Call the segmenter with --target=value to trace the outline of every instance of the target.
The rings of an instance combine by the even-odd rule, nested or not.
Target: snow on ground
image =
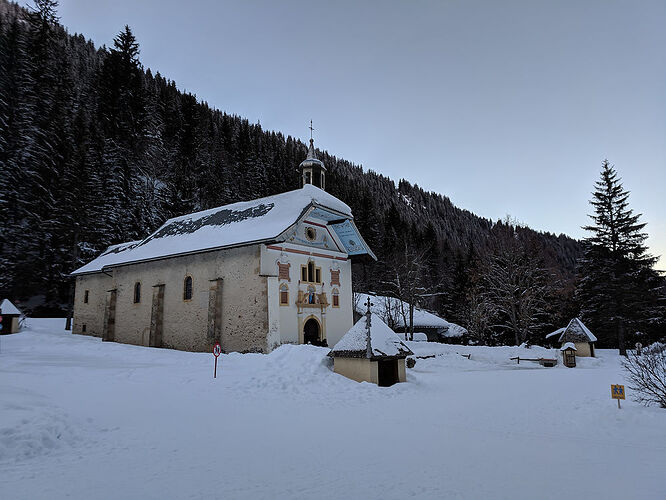
[[[283,346],[269,355],[221,355],[217,380],[212,379],[213,355],[100,342],[97,338],[72,335],[62,329],[65,320],[30,320],[26,332],[0,337],[0,499],[181,498],[473,498],[560,498],[663,499],[666,495],[666,410],[645,408],[627,399],[621,411],[610,397],[610,383],[625,383],[616,354],[598,349],[598,359],[578,359],[578,368],[544,368],[535,363],[509,361],[514,356],[536,357],[557,352],[540,348],[490,348],[407,342],[417,356],[437,354],[434,358],[420,359],[408,373],[408,383],[386,388],[351,381],[331,372],[327,349],[310,346]]]

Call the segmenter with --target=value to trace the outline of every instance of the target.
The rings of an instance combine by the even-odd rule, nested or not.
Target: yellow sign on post
[[[611,384],[611,395],[612,399],[616,399],[618,403],[618,408],[621,408],[620,401],[625,399],[625,390],[624,385],[617,385]]]

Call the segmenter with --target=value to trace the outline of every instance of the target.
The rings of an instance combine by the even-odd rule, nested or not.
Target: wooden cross
[[[369,360],[372,356],[371,337],[371,307],[373,304],[368,296],[366,303],[367,308],[366,317],[366,356]]]

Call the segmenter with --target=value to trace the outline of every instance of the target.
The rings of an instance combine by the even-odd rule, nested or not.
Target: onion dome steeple
[[[299,168],[301,171],[301,185],[311,184],[325,191],[325,175],[326,169],[322,161],[317,158],[314,147],[314,141],[312,137],[313,128],[311,120],[310,127],[311,135],[310,144],[306,158],[300,165]]]

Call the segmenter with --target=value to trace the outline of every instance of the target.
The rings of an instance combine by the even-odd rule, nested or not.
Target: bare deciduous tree
[[[413,322],[414,310],[422,297],[428,295],[426,285],[426,273],[429,248],[414,249],[405,243],[402,251],[396,253],[389,265],[392,269],[392,278],[382,282],[387,294],[399,300],[398,308],[405,327],[405,340],[413,340],[414,326]],[[408,311],[403,310],[406,302]]]
[[[539,261],[528,253],[520,244],[516,243],[499,249],[486,260],[478,285],[479,291],[479,302],[483,304],[483,311],[492,313],[496,323],[493,326],[512,334],[517,345],[530,340],[531,335],[543,326],[543,320],[546,313],[546,299],[553,289],[548,271],[542,267]]]
[[[490,302],[486,300],[475,289],[470,296],[469,301],[469,308],[467,312],[467,328],[471,339],[478,344],[493,344],[491,326],[493,318],[495,314],[494,307]]]
[[[393,297],[384,296],[382,297],[383,315],[382,319],[393,331],[401,325],[406,324],[406,320],[404,303],[398,299]]]
[[[666,408],[666,344],[656,343],[644,349],[640,355],[630,352],[623,361],[623,367],[628,372],[629,386],[634,392],[633,397],[636,401],[646,405],[657,404],[662,408]]]

